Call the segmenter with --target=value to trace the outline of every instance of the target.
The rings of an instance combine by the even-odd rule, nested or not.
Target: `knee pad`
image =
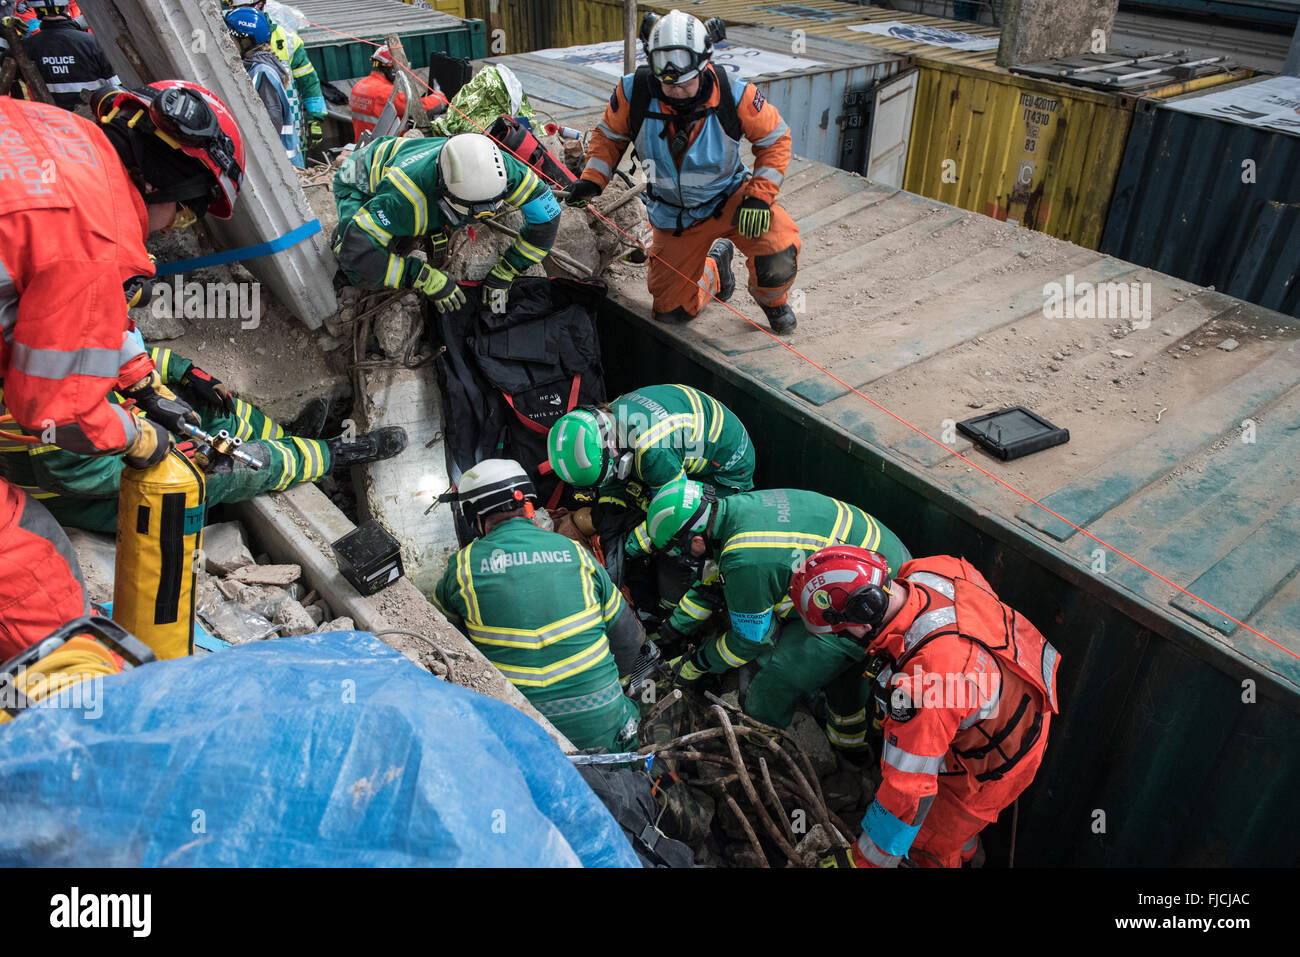
[[[797,271],[797,258],[796,247],[792,244],[783,251],[769,255],[755,257],[754,261],[756,282],[761,287],[772,288],[781,286],[794,279]]]

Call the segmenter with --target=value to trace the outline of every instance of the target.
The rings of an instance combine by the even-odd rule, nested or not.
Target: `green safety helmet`
[[[633,457],[631,453],[618,454],[609,415],[601,410],[589,407],[576,410],[561,417],[549,431],[547,439],[548,460],[555,474],[564,482],[578,488],[597,487],[615,478],[623,480],[630,474]]]
[[[656,549],[663,548],[675,539],[699,533],[707,535],[714,512],[713,506],[717,500],[716,493],[711,486],[680,476],[661,488],[649,505],[646,518],[647,529],[653,545]]]

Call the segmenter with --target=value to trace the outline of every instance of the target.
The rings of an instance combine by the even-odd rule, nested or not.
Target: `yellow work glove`
[[[426,263],[421,268],[413,284],[412,288],[429,298],[432,303],[440,313],[446,313],[462,307],[467,303],[467,297],[458,284],[445,274]]]
[[[172,436],[160,425],[147,419],[135,417],[138,433],[125,451],[123,461],[129,467],[136,469],[144,469],[160,463],[168,452],[173,442]]]
[[[744,199],[738,208],[734,222],[740,234],[746,238],[755,239],[759,237],[771,227],[771,208],[770,204],[756,197],[751,196]]]

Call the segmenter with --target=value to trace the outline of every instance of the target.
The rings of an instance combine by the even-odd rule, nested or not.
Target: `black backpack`
[[[639,769],[604,765],[581,765],[576,769],[618,822],[645,867],[694,868],[694,853],[686,844],[668,837],[655,826],[658,809],[649,775]]]

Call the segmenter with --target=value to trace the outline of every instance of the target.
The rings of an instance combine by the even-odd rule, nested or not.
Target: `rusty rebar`
[[[770,869],[770,864],[749,821],[741,811],[740,807],[731,795],[724,791],[723,795],[728,805],[740,823],[759,859],[762,867]]]
[[[709,710],[720,719],[726,740],[740,776],[740,782],[761,823],[790,862],[797,866],[802,866],[802,862],[792,845],[788,842],[772,820],[761,800],[745,766],[738,742],[726,710],[719,706],[715,705]]]
[[[761,776],[767,795],[773,806],[773,810],[781,822],[787,838],[792,846],[797,843],[789,818],[777,794],[770,775],[766,759],[760,756],[758,760]]]

